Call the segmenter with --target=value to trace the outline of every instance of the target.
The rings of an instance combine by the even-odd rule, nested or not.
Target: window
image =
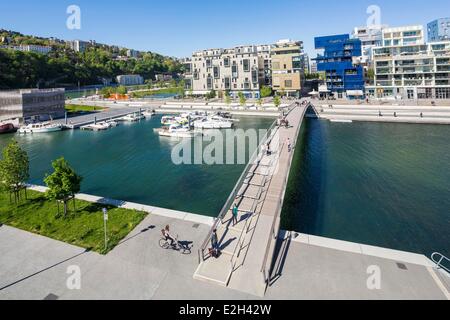
[[[208,74],[207,83],[207,89],[210,90],[213,88],[213,80],[211,76],[209,75]]]
[[[224,67],[229,67],[230,65],[230,60],[227,56],[225,59],[224,57]]]
[[[252,70],[252,82],[255,84],[259,83],[258,82],[258,71],[256,70]]]
[[[239,77],[238,76],[238,67],[237,65],[233,65],[232,68],[232,76],[235,78]]]
[[[190,79],[185,79],[185,89],[188,90],[192,89],[192,80]]]
[[[288,88],[292,88],[292,80],[285,80],[285,87]]]
[[[218,66],[214,66],[213,69],[213,74],[215,79],[221,78],[220,77],[220,71]]]
[[[229,77],[225,77],[224,79],[225,85],[225,89],[230,89],[231,87],[231,82]]]
[[[248,59],[244,59],[243,62],[243,68],[245,72],[249,72],[250,70],[250,61]]]
[[[208,59],[206,61],[206,66],[207,68],[211,67],[211,61],[212,60]]]

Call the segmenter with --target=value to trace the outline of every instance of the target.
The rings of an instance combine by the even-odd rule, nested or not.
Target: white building
[[[77,52],[83,52],[92,44],[89,42],[79,40],[75,40],[73,41],[67,41],[67,43],[71,49]]]
[[[20,51],[25,52],[32,52],[41,54],[45,54],[45,55],[52,51],[52,47],[48,46],[32,45],[27,45],[13,46],[3,45],[5,46],[0,46],[0,48],[4,49],[8,49]]]
[[[120,75],[116,77],[117,83],[120,85],[128,86],[131,85],[141,85],[144,83],[144,79],[142,76],[138,75]]]
[[[420,26],[411,26],[413,27],[392,28],[383,30],[383,46],[374,48],[373,51],[374,75],[374,86],[368,86],[366,89],[370,95],[378,98],[388,96],[395,97],[401,99],[450,99],[450,41],[435,42],[426,44],[424,40],[423,28]]]
[[[138,58],[139,56],[139,51],[134,50],[132,49],[128,49],[127,52],[127,57],[134,58]]]
[[[382,30],[389,27],[386,25],[381,25],[377,26],[375,25],[373,26],[357,27],[353,29],[352,38],[361,40],[362,50],[362,56],[361,63],[367,67],[371,65],[372,49],[376,47],[382,46],[383,42],[383,37]]]
[[[266,71],[270,69],[270,46],[264,45],[257,46],[253,45],[248,45],[225,49],[221,48],[204,50],[193,53],[191,60],[184,63],[186,71],[185,78],[186,91],[196,95],[205,95],[213,90],[220,92],[229,91],[231,96],[236,97],[240,91],[248,98],[258,98],[260,95],[260,86],[267,83],[266,75]],[[260,53],[257,51],[260,47]]]

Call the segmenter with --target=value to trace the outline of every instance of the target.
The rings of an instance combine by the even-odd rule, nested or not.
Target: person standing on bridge
[[[238,222],[238,208],[237,204],[234,204],[234,205],[232,209],[232,221],[234,227]]]
[[[288,152],[290,153],[292,149],[291,150],[292,145],[291,147],[291,142],[289,138],[288,137],[286,143],[288,148]]]
[[[218,257],[219,253],[219,247],[218,242],[217,229],[214,229],[211,238],[212,252],[212,256],[216,258]]]

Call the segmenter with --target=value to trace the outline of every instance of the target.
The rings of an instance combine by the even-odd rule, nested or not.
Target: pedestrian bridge
[[[199,265],[194,275],[195,279],[206,281],[258,296],[263,296],[269,282],[271,265],[273,261],[276,242],[280,227],[280,217],[291,165],[296,143],[305,114],[309,106],[307,102],[301,103],[295,102],[284,112],[289,123],[288,127],[279,127],[276,121],[270,128],[247,165],[210,231],[199,250]],[[209,250],[211,243],[211,236],[214,229],[217,229],[221,254],[218,258],[210,257]],[[231,211],[234,204],[238,205],[238,222],[233,224]],[[266,153],[267,144],[270,145],[271,154]],[[291,153],[288,149],[288,138],[292,147]]]

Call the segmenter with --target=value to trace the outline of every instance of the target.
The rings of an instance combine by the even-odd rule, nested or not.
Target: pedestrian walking
[[[217,229],[214,229],[211,238],[212,252],[212,256],[216,258],[218,257],[219,253],[219,247],[218,242]]]
[[[286,141],[287,144],[289,154],[291,151],[291,142],[289,138],[287,138],[287,143]]]
[[[233,226],[237,224],[238,222],[238,208],[237,204],[234,204],[233,208],[232,209],[232,218]]]

